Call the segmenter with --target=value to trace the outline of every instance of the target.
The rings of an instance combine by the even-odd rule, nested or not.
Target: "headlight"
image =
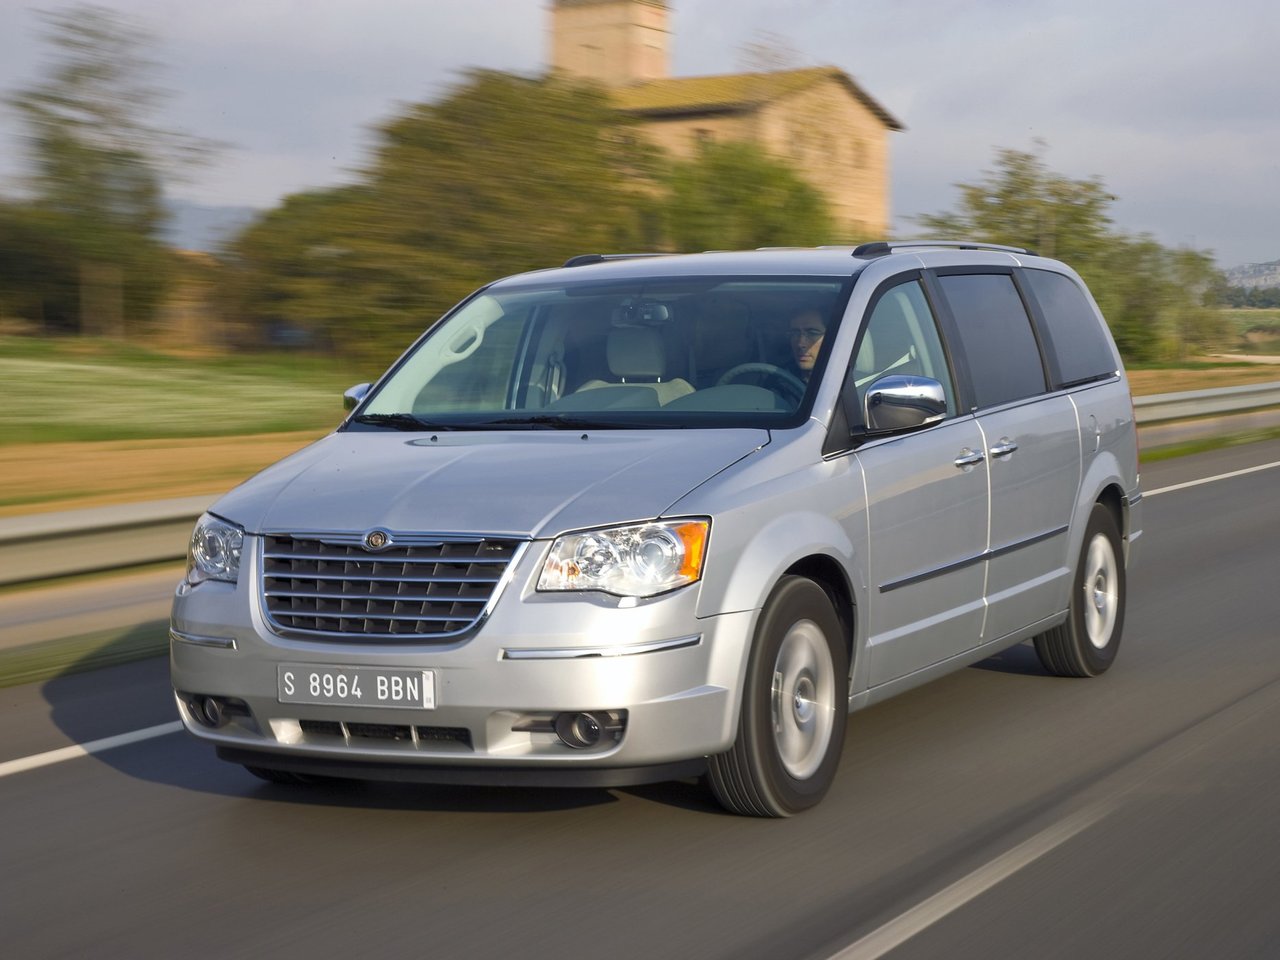
[[[209,514],[203,514],[197,522],[192,534],[188,550],[187,581],[193,585],[208,580],[236,582],[239,571],[244,534],[243,529]]]
[[[648,597],[695,582],[701,577],[710,522],[704,519],[648,523],[564,535],[554,542],[539,579],[537,589],[541,591],[600,591],[621,596]]]

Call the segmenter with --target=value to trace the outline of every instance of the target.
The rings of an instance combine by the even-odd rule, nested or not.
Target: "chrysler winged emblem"
[[[380,530],[374,530],[367,533],[364,537],[364,544],[366,548],[371,551],[375,551],[383,549],[391,544],[391,537],[386,531]]]

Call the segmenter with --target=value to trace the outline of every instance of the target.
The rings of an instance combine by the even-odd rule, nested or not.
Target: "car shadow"
[[[179,730],[93,753],[90,759],[137,780],[209,795],[250,798],[294,805],[433,812],[508,813],[539,813],[596,807],[619,802],[620,796],[631,796],[656,804],[700,812],[715,812],[720,809],[696,781],[681,781],[622,788],[482,787],[333,779],[303,784],[274,784],[259,779],[240,766],[217,759],[212,747]],[[73,743],[86,744],[127,733],[173,724],[178,718],[170,685],[167,656],[153,656],[101,666],[136,654],[145,638],[154,636],[154,623],[139,627],[65,665],[58,675],[44,682],[40,689],[55,725]]]
[[[488,813],[542,813],[604,806],[628,797],[674,809],[700,813],[723,813],[702,780],[681,780],[618,788],[489,787],[346,780],[328,780],[304,784],[276,784],[262,781],[239,766],[216,759],[213,748],[179,731],[93,754],[93,760],[135,779],[209,795],[246,798],[311,807],[324,806],[356,809]],[[41,690],[55,724],[71,742],[84,744],[115,735],[174,723],[178,718],[169,683],[167,656],[154,656],[103,667],[102,663],[134,655],[154,633],[154,623],[127,632],[83,660],[68,663],[61,674],[45,682]],[[1049,677],[1030,644],[1023,642],[972,665],[979,670],[1015,676]]]
[[[220,776],[234,778],[244,789],[231,792],[238,796],[248,796],[304,806],[324,806],[360,809],[484,814],[547,813],[617,804],[622,796],[630,796],[660,805],[690,811],[713,813],[723,812],[696,781],[681,781],[612,789],[597,788],[501,787],[438,785],[373,781],[335,780],[296,785],[266,783],[231,765],[223,764],[228,770]]]
[[[1013,646],[971,665],[972,668],[1015,675],[1050,677],[1051,675],[1043,666],[1031,643],[1027,641]]]

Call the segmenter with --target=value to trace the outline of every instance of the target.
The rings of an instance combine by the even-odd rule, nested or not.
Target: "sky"
[[[680,77],[743,70],[749,44],[765,42],[790,51],[794,66],[833,65],[847,72],[908,128],[891,136],[892,211],[898,235],[914,231],[912,216],[953,210],[959,197],[954,184],[979,180],[1002,147],[1029,151],[1044,142],[1044,160],[1053,171],[1074,178],[1099,176],[1116,199],[1111,211],[1117,230],[1151,234],[1163,245],[1211,250],[1221,267],[1280,259],[1280,2],[1268,0],[937,0],[671,0],[672,72]],[[168,97],[160,124],[230,145],[192,178],[169,189],[176,198],[209,205],[272,207],[286,194],[350,180],[371,147],[371,129],[408,103],[439,99],[472,66],[535,74],[547,67],[548,0],[105,0],[100,4],[129,15],[155,34]],[[36,82],[45,58],[37,9],[56,9],[63,4],[0,0],[0,91],[8,93]],[[0,189],[11,191],[20,172],[20,128],[12,111],[0,112]]]

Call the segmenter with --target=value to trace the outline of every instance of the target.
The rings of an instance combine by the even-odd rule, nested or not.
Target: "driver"
[[[800,378],[807,382],[812,372],[822,345],[826,327],[824,317],[815,309],[807,309],[795,315],[789,320],[788,327],[792,357]]]

